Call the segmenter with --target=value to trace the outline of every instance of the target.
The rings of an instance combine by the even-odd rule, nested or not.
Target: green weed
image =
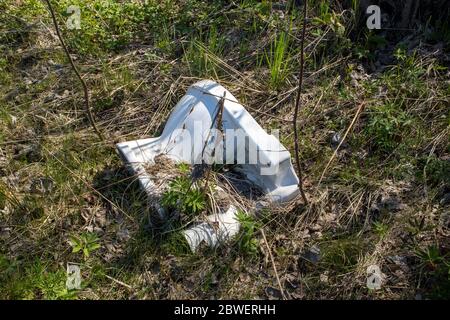
[[[218,79],[219,78],[220,70],[217,64],[217,58],[220,58],[224,48],[225,42],[224,38],[220,36],[216,27],[212,25],[206,38],[203,42],[201,34],[198,39],[194,39],[190,42],[189,47],[185,50],[184,60],[187,64],[192,75],[202,77],[212,76]]]
[[[100,248],[101,247],[98,236],[95,233],[85,232],[79,235],[74,235],[70,237],[70,244],[72,247],[72,253],[76,253],[81,252],[85,259],[89,258],[92,252]]]
[[[284,82],[289,74],[290,70],[289,66],[288,61],[290,57],[289,48],[289,36],[287,32],[281,32],[272,44],[271,44],[269,52],[265,54],[266,62],[269,68],[270,74],[270,81],[269,83],[271,88],[277,90]]]
[[[386,236],[389,230],[389,225],[381,222],[374,222],[373,225],[374,230],[377,235],[382,239]]]
[[[0,291],[0,297],[4,299],[32,299],[55,300],[74,299],[78,296],[76,291],[68,291],[66,287],[67,276],[65,270],[60,269],[52,270],[47,264],[37,260],[28,265],[22,262],[8,259],[4,256],[0,254],[0,281],[2,288]]]
[[[430,186],[434,187],[438,186],[442,184],[445,185],[445,184],[450,185],[450,162],[446,160],[438,158],[434,155],[430,157],[422,157],[418,159],[417,168],[418,178],[425,182]]]
[[[369,121],[366,131],[367,135],[372,139],[376,150],[382,153],[388,153],[393,151],[402,141],[404,132],[409,129],[409,128],[412,123],[411,117],[397,105],[393,103],[388,103],[380,106],[371,107],[371,111]]]
[[[416,250],[415,254],[419,261],[419,265],[425,276],[424,285],[429,288],[427,295],[429,298],[436,299],[447,299],[450,295],[450,260],[448,254],[443,254],[438,246],[432,245],[425,248]]]
[[[186,239],[183,233],[178,231],[175,231],[168,234],[168,235],[164,240],[161,245],[161,251],[167,253],[172,254],[177,256],[181,256],[192,255],[192,252]]]
[[[188,177],[182,176],[174,179],[174,181],[170,182],[168,190],[163,194],[162,199],[162,204],[167,208],[174,209],[178,209],[182,212],[191,216],[198,214],[206,208],[206,199],[205,194],[192,183]]]
[[[247,256],[254,257],[258,255],[259,251],[259,244],[256,234],[259,230],[261,226],[255,219],[246,213],[239,210],[236,216],[238,220],[241,225],[240,233],[237,238],[237,244],[240,252]]]
[[[340,36],[344,36],[346,30],[344,25],[341,20],[341,17],[334,11],[330,7],[327,1],[320,1],[318,8],[318,16],[315,16],[313,19],[314,24],[327,26],[331,28],[333,32]]]

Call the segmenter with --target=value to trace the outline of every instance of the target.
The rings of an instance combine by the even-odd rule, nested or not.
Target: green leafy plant
[[[380,222],[374,222],[373,225],[374,230],[377,235],[381,238],[384,238],[386,235],[389,229],[389,227],[387,224]]]
[[[206,198],[203,192],[199,189],[192,183],[188,177],[183,176],[181,177],[176,177],[173,181],[169,183],[169,187],[167,191],[163,194],[162,199],[162,204],[167,208],[175,209],[176,208],[180,209],[184,213],[191,215],[195,215],[204,210],[206,206]]]
[[[177,166],[181,173],[185,174],[189,173],[190,170],[190,166],[188,164],[184,163],[179,163],[181,164],[177,164],[179,165]]]
[[[166,53],[170,53],[172,51],[173,47],[174,28],[169,27],[165,25],[163,25],[159,34],[157,38],[157,45],[162,51]]]
[[[406,98],[417,98],[428,91],[424,77],[427,71],[426,70],[418,57],[417,51],[410,54],[408,54],[405,49],[400,46],[395,50],[394,55],[398,62],[383,78],[382,81],[385,82],[389,90],[400,93]],[[432,68],[437,68],[434,64]]]
[[[433,230],[433,226],[430,224],[426,224],[425,221],[425,217],[423,216],[421,217],[416,217],[408,219],[406,225],[406,230],[408,231],[411,240],[415,241],[417,236],[422,233],[428,231]]]
[[[240,251],[246,255],[251,256],[255,256],[258,254],[259,250],[258,251],[259,245],[257,237],[256,239],[256,234],[260,228],[260,224],[251,216],[242,211],[238,211],[236,215],[237,219],[241,225],[240,235],[238,238],[238,246]]]
[[[66,286],[66,281],[67,277],[66,273],[62,268],[52,269],[49,264],[40,260],[28,261],[23,261],[11,260],[0,254],[0,282],[2,285],[2,290],[0,290],[0,299],[37,299],[52,300],[77,299],[77,290],[68,290]]]
[[[421,261],[421,265],[425,267],[430,267],[434,270],[438,264],[444,261],[444,257],[440,256],[439,250],[437,246],[431,246],[424,249],[420,249],[416,251],[416,255],[420,260]]]
[[[419,261],[419,265],[425,276],[425,285],[431,286],[428,294],[430,298],[447,299],[450,293],[450,261],[448,257],[448,253],[444,254],[440,251],[439,247],[435,245],[432,245],[425,248],[416,250],[415,254]]]
[[[367,133],[373,140],[374,144],[378,151],[385,152],[390,152],[402,141],[402,132],[408,128],[412,122],[412,119],[397,105],[393,103],[388,103],[380,106],[375,106],[372,110],[367,129]]]
[[[418,174],[419,178],[423,180],[431,186],[437,186],[442,183],[445,184],[450,184],[450,165],[449,161],[438,158],[434,155],[430,157],[423,157],[418,160],[418,168],[419,166]]]
[[[393,54],[396,59],[400,61],[405,61],[407,57],[407,56],[406,52],[404,48],[399,47],[395,49],[394,54]]]
[[[85,232],[78,236],[74,236],[76,235],[70,237],[70,243],[72,247],[72,252],[75,253],[82,252],[85,259],[89,257],[91,253],[101,247],[99,243],[99,239],[97,235],[93,233],[87,232]]]
[[[358,45],[353,48],[353,52],[356,58],[359,59],[366,59],[370,57],[370,51],[364,47]]]

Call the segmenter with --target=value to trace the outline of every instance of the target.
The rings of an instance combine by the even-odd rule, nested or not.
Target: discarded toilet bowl
[[[235,206],[231,205],[225,213],[214,214],[207,217],[204,222],[202,222],[188,229],[183,232],[191,250],[195,252],[202,242],[205,242],[208,246],[213,248],[218,246],[218,245],[227,241],[234,237],[239,231],[239,224],[236,218],[237,210]]]
[[[117,148],[122,159],[137,177],[141,187],[152,200],[161,196],[150,176],[146,173],[145,165],[153,162],[156,156],[163,154],[177,162],[184,162],[189,164],[214,163],[236,164],[247,179],[262,189],[270,202],[287,202],[298,194],[298,180],[291,162],[289,151],[274,136],[267,133],[244,108],[229,91],[217,83],[209,80],[203,80],[192,85],[178,103],[171,114],[160,137],[143,139],[118,143]],[[232,205],[228,211],[210,217],[203,223],[185,231],[186,238],[193,252],[200,242],[204,241],[213,247],[220,241],[237,233],[235,219],[236,209]],[[156,200],[152,204],[160,219],[164,219],[165,213],[164,209]],[[206,226],[212,221],[219,225],[219,229]]]

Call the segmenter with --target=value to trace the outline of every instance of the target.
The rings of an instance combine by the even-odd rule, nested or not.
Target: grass
[[[218,80],[220,71],[217,60],[220,59],[220,55],[223,49],[224,43],[224,39],[217,34],[217,30],[215,26],[212,26],[204,43],[200,34],[199,39],[193,39],[189,45],[184,56],[185,60],[188,65],[191,75],[199,77],[212,77]]]
[[[113,147],[114,142],[159,135],[172,108],[193,82],[200,78],[213,78],[227,87],[265,129],[280,129],[280,140],[289,150],[293,150],[292,108],[299,63],[300,8],[287,11],[271,1],[241,0],[233,4],[223,1],[127,1],[98,0],[53,2],[67,43],[89,87],[96,122],[107,135],[107,142],[99,142],[89,125],[83,110],[83,95],[55,38],[47,36],[53,27],[43,2],[31,0],[0,4],[5,17],[0,23],[0,289],[0,299],[150,299],[269,298],[266,288],[276,286],[273,268],[259,231],[263,226],[286,294],[289,298],[396,299],[417,297],[444,299],[449,298],[448,203],[444,202],[449,191],[449,155],[448,66],[444,57],[448,54],[448,25],[429,22],[430,33],[420,31],[407,38],[385,37],[382,32],[359,29],[356,1],[347,7],[315,0],[308,15],[312,21],[307,27],[305,85],[299,119],[301,128],[300,155],[306,172],[305,186],[311,203],[307,208],[296,204],[267,208],[263,217],[239,214],[242,229],[230,245],[191,253],[179,229],[162,235],[149,228],[150,216],[145,197],[133,177],[127,173]],[[166,206],[179,208],[194,215],[209,208],[208,198],[196,188],[187,190],[188,178],[174,182],[165,198]],[[318,180],[335,149],[330,141],[334,133],[344,134],[362,100],[367,103],[319,187]],[[67,262],[79,263],[82,275],[82,289],[70,292],[65,288]],[[378,265],[387,277],[380,290],[369,292],[365,285],[369,265]],[[82,7],[82,30],[69,30],[64,27],[69,3]],[[309,264],[302,259],[315,245],[319,250],[317,264]],[[181,168],[187,177],[190,168]]]
[[[287,32],[281,32],[275,40],[270,49],[269,53],[265,55],[266,62],[269,68],[270,72],[270,80],[269,84],[272,89],[279,89],[284,82],[286,78],[289,73],[289,67],[288,62],[289,56],[289,52],[287,51],[289,47],[289,37]]]

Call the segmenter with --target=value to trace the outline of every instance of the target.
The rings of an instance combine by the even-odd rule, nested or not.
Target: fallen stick
[[[82,85],[84,93],[85,103],[85,109],[87,113],[89,121],[94,130],[100,139],[100,140],[104,141],[103,136],[97,127],[93,116],[90,107],[89,96],[89,92],[86,83],[82,78],[70,54],[66,45],[65,44],[59,28],[53,8],[49,0],[45,0],[48,6],[56,31],[57,35],[64,50],[72,68],[74,72],[80,81]]]

